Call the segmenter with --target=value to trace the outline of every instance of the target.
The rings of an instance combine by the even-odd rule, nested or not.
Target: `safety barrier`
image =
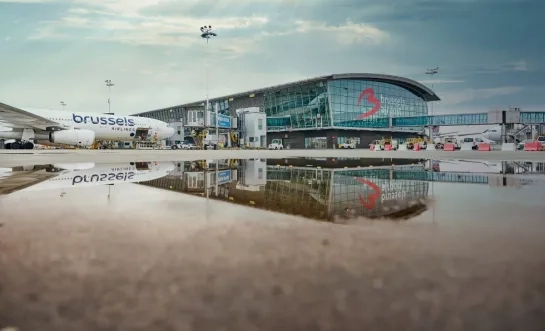
[[[372,150],[377,151],[381,151],[381,149],[380,145],[374,145],[374,149]]]
[[[444,143],[443,147],[443,151],[455,151],[455,145],[452,143]]]
[[[491,145],[488,143],[480,143],[478,146],[478,151],[491,151]]]
[[[401,143],[403,144],[399,144],[398,147],[398,151],[407,151],[407,147],[405,143]]]
[[[392,150],[392,146],[391,144],[387,144],[384,146],[384,150],[386,151],[390,151]]]
[[[535,142],[526,142],[524,145],[524,151],[541,151],[542,149],[541,143],[537,141],[533,141]]]
[[[435,151],[436,149],[435,144],[431,143],[427,144],[426,150],[429,151]]]
[[[419,143],[415,143],[417,144],[414,144],[413,149],[413,151],[420,151],[421,149],[421,147]]]

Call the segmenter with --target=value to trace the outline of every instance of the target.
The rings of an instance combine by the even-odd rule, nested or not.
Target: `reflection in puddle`
[[[432,182],[485,184],[492,186],[512,186],[517,187],[543,181],[545,170],[544,163],[450,160],[446,161],[389,159],[303,158],[284,159],[248,159],[202,160],[182,162],[147,162],[58,164],[8,168],[0,171],[0,194],[24,194],[29,191],[58,190],[61,197],[66,194],[65,190],[71,188],[134,183],[250,206],[320,220],[341,223],[355,218],[406,220],[424,213],[430,206],[434,194]]]

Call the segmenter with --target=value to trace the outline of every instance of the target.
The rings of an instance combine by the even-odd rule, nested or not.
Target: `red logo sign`
[[[366,185],[370,187],[373,192],[372,194],[368,194],[364,197],[361,193],[358,193],[359,198],[361,205],[367,209],[373,209],[375,206],[376,201],[380,198],[382,193],[381,189],[378,185],[371,181],[361,178],[355,178],[357,181],[364,185]]]
[[[371,110],[359,116],[357,119],[362,119],[371,116],[376,113],[380,110],[381,106],[380,100],[377,100],[375,96],[374,91],[372,88],[365,88],[361,93],[358,99],[357,105],[359,106],[360,105],[362,100],[366,99],[368,103],[373,104],[374,106]]]

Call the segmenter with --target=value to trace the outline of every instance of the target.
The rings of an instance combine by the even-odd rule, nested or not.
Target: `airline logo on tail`
[[[124,126],[134,126],[135,124],[133,119],[128,119],[125,117],[111,117],[89,116],[83,116],[77,115],[73,113],[73,121],[79,124],[84,123],[88,123],[106,125],[110,125],[115,126],[113,125]]]

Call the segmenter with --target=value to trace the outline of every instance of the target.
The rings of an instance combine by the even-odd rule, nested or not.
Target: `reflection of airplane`
[[[543,163],[522,162],[514,161],[496,161],[474,160],[427,160],[425,166],[427,170],[431,170],[435,172],[469,173],[480,174],[499,174],[503,173],[510,174],[538,174],[543,173]]]
[[[470,160],[466,161],[462,160],[427,160],[426,163],[426,169],[435,171],[436,172],[445,172],[468,173],[502,173],[502,161],[486,161]]]
[[[148,118],[131,116],[118,116],[110,114],[72,112],[48,110],[26,109],[16,108],[0,102],[0,124],[7,128],[0,130],[0,139],[8,139],[4,142],[6,149],[34,149],[34,143],[38,140],[74,146],[80,146],[84,147],[91,146],[95,140],[132,141],[136,139],[151,140],[157,133],[157,139],[162,140],[171,137],[175,131],[164,122]]]
[[[57,164],[45,166],[35,166],[33,170],[27,169],[19,171],[15,167],[12,171],[12,175],[25,172],[32,176],[37,176],[49,173],[50,175],[48,179],[42,181],[38,181],[33,185],[20,189],[16,189],[11,191],[23,192],[84,187],[88,187],[104,185],[109,185],[147,181],[163,177],[167,175],[174,170],[175,166],[173,162],[127,162],[123,163],[102,163],[98,164],[90,163],[68,164]],[[7,176],[1,179],[1,182],[4,186],[4,181],[9,181],[11,176]]]

